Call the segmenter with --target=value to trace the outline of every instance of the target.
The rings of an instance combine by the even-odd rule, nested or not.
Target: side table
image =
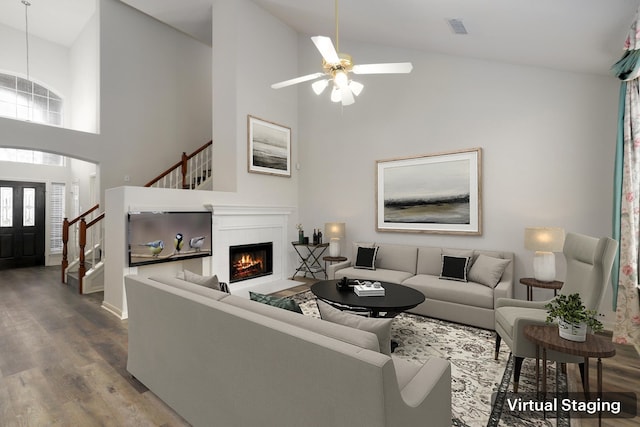
[[[552,289],[554,290],[554,296],[557,296],[557,291],[562,287],[564,283],[560,281],[555,281],[547,282],[539,281],[534,278],[530,278],[521,278],[519,282],[527,287],[527,301],[532,301],[533,297],[532,292],[533,287],[539,288]]]
[[[326,270],[322,265],[319,260],[322,255],[329,246],[329,243],[314,244],[294,242],[291,243],[300,260],[300,264],[291,278],[294,278],[298,273],[303,272],[305,277],[307,273],[311,273],[313,278],[317,280],[316,273],[323,273],[325,280],[327,277]]]
[[[327,269],[327,263],[328,261],[330,266],[332,264],[335,262],[342,262],[347,260],[348,259],[347,257],[339,256],[333,257],[335,256],[325,256],[322,258],[325,263],[325,273]]]
[[[585,342],[576,342],[564,339],[559,336],[557,325],[526,325],[523,331],[525,336],[531,341],[536,344],[536,391],[538,391],[539,375],[539,350],[542,346],[542,366],[543,370],[542,381],[542,389],[543,395],[546,391],[546,374],[547,350],[553,350],[576,356],[584,357],[584,390],[586,398],[590,398],[589,385],[589,358],[597,357],[597,396],[602,398],[602,365],[601,358],[605,358],[614,356],[616,352],[613,343],[604,337],[588,333]],[[560,363],[556,361],[557,365],[556,369],[560,369]]]

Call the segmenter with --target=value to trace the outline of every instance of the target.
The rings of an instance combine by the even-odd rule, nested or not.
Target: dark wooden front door
[[[44,265],[45,255],[45,184],[37,183],[10,181],[0,181],[0,270],[5,269],[40,265]]]

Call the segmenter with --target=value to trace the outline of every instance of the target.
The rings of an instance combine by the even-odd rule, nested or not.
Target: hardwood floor
[[[59,282],[59,267],[37,267],[33,268],[0,271],[0,426],[186,426],[190,425],[126,372],[127,348],[127,321],[121,321],[101,308],[102,293],[81,296]],[[640,391],[640,358],[633,347],[617,346],[617,356],[604,360],[604,390]],[[603,426],[636,426],[640,417],[633,420],[603,420]],[[280,293],[285,295],[305,290],[309,284]],[[576,370],[569,369],[571,381],[580,381]],[[582,426],[597,425],[583,420]],[[596,379],[595,370],[591,374],[591,378]]]
[[[0,426],[188,426],[188,424],[141,384],[126,372],[127,350],[127,324],[100,308],[102,293],[81,297],[59,281],[59,268],[49,267],[30,268],[0,271]]]

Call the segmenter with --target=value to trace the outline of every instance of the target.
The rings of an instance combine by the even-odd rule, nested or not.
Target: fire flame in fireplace
[[[238,261],[234,264],[234,268],[238,271],[245,270],[249,268],[262,268],[262,263],[263,263],[262,259],[253,257],[252,254],[243,254]]]

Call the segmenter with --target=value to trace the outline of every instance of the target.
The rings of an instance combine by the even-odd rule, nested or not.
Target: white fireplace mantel
[[[229,283],[230,293],[247,297],[249,292],[269,293],[295,286],[298,283],[287,279],[289,268],[289,254],[290,248],[288,235],[289,229],[289,217],[293,212],[295,208],[283,207],[229,206],[204,205],[212,212],[213,236],[213,251],[212,270],[221,281],[229,282],[229,247],[233,246],[267,242],[273,242],[273,274],[243,281],[233,283]]]

